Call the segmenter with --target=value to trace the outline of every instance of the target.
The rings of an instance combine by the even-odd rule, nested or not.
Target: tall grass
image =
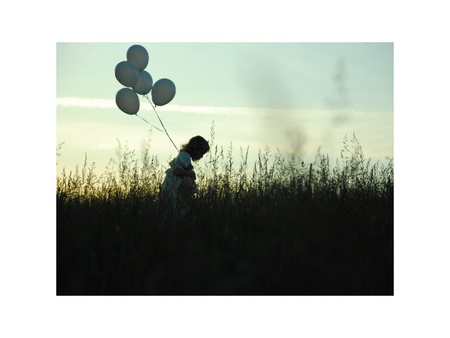
[[[142,148],[140,160],[134,151],[118,142],[116,157],[99,177],[94,174],[95,164],[89,164],[86,156],[81,173],[77,170],[68,174],[64,171],[57,181],[57,294],[232,294],[245,295],[290,294],[294,295],[327,294],[393,295],[393,161],[383,164],[365,159],[361,146],[355,136],[350,141],[345,137],[340,156],[332,167],[329,157],[318,150],[314,162],[307,164],[297,156],[286,156],[267,147],[259,152],[255,164],[248,163],[248,149],[239,149],[240,163],[236,166],[232,142],[226,148],[216,145],[213,127],[211,133],[211,150],[195,168],[200,192],[189,203],[188,212],[179,212],[159,198],[159,188],[164,178],[164,167],[155,155],[150,155],[148,143]]]

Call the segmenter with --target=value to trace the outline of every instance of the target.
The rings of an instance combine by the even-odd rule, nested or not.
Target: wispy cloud
[[[167,111],[184,113],[197,114],[231,115],[237,116],[248,115],[257,112],[261,112],[261,109],[248,108],[242,107],[228,107],[206,106],[183,106],[170,104],[166,106],[159,106],[155,109],[159,111]],[[62,97],[61,97],[56,99],[56,103],[58,107],[96,108],[105,109],[118,108],[114,100],[103,99],[97,98]],[[141,101],[141,109],[153,109],[150,103],[145,101]]]
[[[165,107],[158,107],[159,110],[164,111],[174,111],[184,113],[198,114],[217,115],[240,116],[244,116],[242,115],[248,116],[255,113],[255,109],[251,108],[237,107],[228,107],[206,106],[184,106],[172,105]]]
[[[61,98],[57,98],[56,101],[57,106],[64,107],[68,107],[91,108],[113,108],[117,107],[114,100],[110,100],[95,98],[88,99],[84,98],[70,97],[63,97]]]
[[[314,114],[327,112],[325,111],[312,110],[284,109],[249,108],[247,107],[230,107],[208,106],[184,106],[171,104],[169,105],[157,107],[157,111],[165,111],[195,114],[217,115],[234,116],[245,116],[269,114],[278,114],[281,116],[285,114],[300,113],[310,113]],[[58,107],[98,108],[103,109],[109,109],[113,108],[118,109],[114,100],[108,99],[68,97],[56,98],[56,103]],[[141,109],[152,109],[151,104],[145,101],[141,101]]]

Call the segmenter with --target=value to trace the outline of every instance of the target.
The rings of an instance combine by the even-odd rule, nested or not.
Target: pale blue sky
[[[170,78],[176,84],[176,95],[170,103],[157,109],[169,133],[177,146],[188,141],[190,137],[199,134],[209,139],[211,125],[215,124],[216,144],[228,148],[231,141],[238,157],[240,147],[249,148],[250,160],[254,159],[258,151],[268,145],[274,153],[277,149],[286,154],[295,152],[307,161],[312,161],[318,148],[331,156],[332,164],[342,148],[342,140],[346,135],[350,140],[355,132],[366,156],[376,160],[393,157],[393,43],[156,43],[135,42],[131,43],[57,43],[57,143],[65,142],[58,160],[58,174],[64,166],[67,170],[74,169],[76,164],[82,164],[86,152],[89,162],[95,162],[100,173],[115,154],[117,139],[139,152],[141,142],[148,136],[150,126],[140,119],[121,112],[115,104],[115,94],[122,86],[114,76],[115,65],[126,58],[126,52],[132,44],[141,44],[149,52],[149,63],[145,70],[151,74],[154,83],[161,78]],[[163,164],[177,152],[165,134],[153,129],[152,135],[152,152]],[[150,105],[141,95],[141,107],[138,114],[157,127],[161,127]]]

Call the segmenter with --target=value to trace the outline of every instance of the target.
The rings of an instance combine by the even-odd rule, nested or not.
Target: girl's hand
[[[196,180],[196,175],[194,171],[193,170],[179,169],[173,169],[174,174],[177,176],[181,177],[185,177],[185,176],[189,177],[194,180]]]

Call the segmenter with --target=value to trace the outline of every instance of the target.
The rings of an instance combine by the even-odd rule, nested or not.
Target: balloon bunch
[[[154,83],[152,77],[148,72],[144,70],[147,66],[149,61],[149,55],[146,49],[140,45],[132,45],[127,51],[126,55],[127,60],[118,63],[115,68],[115,76],[118,81],[126,87],[119,90],[116,95],[116,103],[119,109],[125,113],[131,115],[136,115],[140,108],[140,103],[138,94],[142,95],[150,102],[148,95],[151,91],[153,105],[152,106],[157,116],[167,135],[174,145],[177,150],[177,148],[170,137],[155,108],[155,106],[162,106],[168,103],[174,98],[176,90],[175,84],[170,80],[166,78],[161,79]]]

